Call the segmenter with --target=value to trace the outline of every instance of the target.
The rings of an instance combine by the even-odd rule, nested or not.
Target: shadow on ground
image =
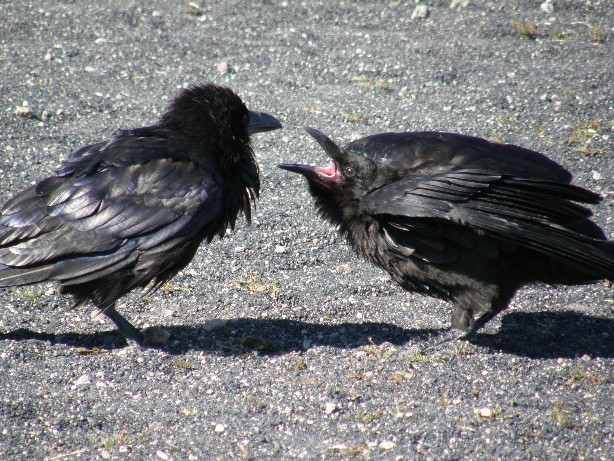
[[[502,316],[500,329],[495,334],[479,334],[472,340],[473,344],[498,350],[506,353],[533,358],[573,358],[585,355],[593,357],[614,358],[614,319],[592,316],[572,311],[561,312],[540,312],[536,313],[514,312]]]
[[[297,320],[244,318],[218,322],[219,327],[210,328],[214,321],[196,325],[176,325],[163,327],[171,333],[171,340],[161,345],[152,347],[174,354],[181,354],[193,349],[225,355],[239,355],[255,350],[267,355],[277,355],[305,350],[313,347],[324,346],[347,349],[386,343],[402,346],[408,343],[418,345],[444,332],[440,329],[406,329],[387,323],[368,323],[316,324]],[[519,356],[534,358],[573,358],[584,355],[608,358],[614,358],[614,319],[602,318],[575,312],[542,312],[534,313],[512,312],[501,317],[501,326],[496,333],[479,333],[470,341],[475,345]],[[27,329],[20,329],[0,335],[0,340],[38,340],[78,347],[91,348],[118,349],[126,346],[126,341],[118,331],[110,331],[84,334],[74,333],[57,334],[34,332]]]
[[[425,340],[442,332],[436,329],[406,329],[387,323],[362,323],[318,324],[295,320],[242,318],[225,321],[211,320],[205,324],[161,326],[172,335],[169,341],[159,346],[154,345],[150,346],[176,355],[191,350],[200,350],[222,354],[239,355],[252,350],[257,350],[265,354],[275,355],[304,350],[318,346],[328,346],[338,348],[356,348],[366,345],[388,343],[400,345],[410,342]],[[39,340],[69,345],[77,347],[115,349],[125,347],[127,342],[118,331],[110,331],[84,334],[74,333],[55,334],[36,332],[26,329],[20,329],[0,335],[0,340]]]

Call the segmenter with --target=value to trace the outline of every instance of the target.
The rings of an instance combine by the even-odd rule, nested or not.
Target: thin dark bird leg
[[[460,341],[469,341],[474,336],[476,332],[484,326],[487,322],[498,314],[501,310],[490,310],[485,312],[474,322],[471,318],[471,311],[456,306],[452,319],[452,328],[439,335],[433,343],[420,348],[419,352],[423,353],[429,350],[438,348],[443,345],[448,343]],[[463,328],[462,325],[469,325]]]
[[[417,349],[417,353],[422,354],[432,349],[436,349],[445,344],[462,340],[467,340],[468,333],[465,331],[461,331],[453,329],[448,329],[441,334],[437,336],[433,339],[433,343],[422,346]]]
[[[470,328],[461,334],[458,339],[468,340],[491,319],[497,315],[501,310],[489,310],[480,315]]]
[[[134,341],[141,346],[145,344],[145,339],[143,333],[135,327],[119,313],[115,309],[115,303],[99,310],[117,326],[121,333],[123,333],[126,338]]]
[[[474,322],[473,317],[472,309],[463,305],[459,304],[455,304],[452,311],[451,320],[451,328],[457,330],[468,331]]]
[[[439,347],[447,343],[459,341],[469,341],[475,334],[479,330],[490,320],[498,314],[501,310],[489,310],[480,315],[476,321],[469,327],[465,329],[459,330],[453,328],[448,330],[438,337],[438,340],[433,344],[426,346],[419,351],[423,353],[428,350]]]

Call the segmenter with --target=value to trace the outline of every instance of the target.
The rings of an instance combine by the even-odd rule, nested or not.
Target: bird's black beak
[[[307,127],[306,130],[324,149],[327,154],[333,160],[325,167],[317,167],[309,165],[299,164],[286,164],[278,165],[279,168],[289,171],[301,174],[309,180],[315,181],[321,185],[329,188],[328,185],[340,179],[338,168],[338,162],[342,160],[344,156],[343,151],[329,138],[321,132],[315,129]]]
[[[306,131],[319,143],[329,157],[331,157],[333,161],[338,162],[342,162],[345,157],[343,150],[338,146],[329,138],[325,134],[314,128],[306,127]]]
[[[304,175],[308,179],[319,179],[318,173],[314,167],[309,165],[299,164],[281,164],[277,167],[292,172],[298,173]]]
[[[247,129],[249,135],[256,133],[270,131],[282,128],[281,124],[275,117],[263,112],[249,111],[249,119]]]
[[[307,179],[309,184],[333,192],[334,184],[341,178],[335,161],[330,161],[326,167],[317,167],[309,165],[299,164],[286,164],[278,165],[279,168],[301,174]]]

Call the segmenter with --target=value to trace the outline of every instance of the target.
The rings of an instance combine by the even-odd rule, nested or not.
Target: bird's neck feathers
[[[251,222],[251,206],[255,203],[259,196],[260,183],[259,176],[259,169],[253,156],[249,158],[244,157],[228,171],[226,185],[227,193],[229,197],[241,198],[237,209],[243,213],[249,225]],[[234,228],[234,219],[231,223],[231,227]]]
[[[180,118],[161,121],[160,126],[178,133],[191,140],[191,145],[198,149],[200,157],[207,162],[214,161],[222,171],[230,173],[237,168],[241,168],[240,164],[251,164],[255,162],[253,152],[248,135],[243,136],[234,134],[227,129],[213,124],[196,123],[192,120],[184,120]]]
[[[311,193],[315,199],[315,204],[318,211],[321,216],[332,224],[338,229],[339,233],[351,241],[357,230],[369,224],[372,219],[360,210],[360,204],[359,200],[347,196],[340,190],[327,190],[310,183],[310,189]]]

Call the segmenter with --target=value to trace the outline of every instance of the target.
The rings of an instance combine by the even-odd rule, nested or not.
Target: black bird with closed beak
[[[321,216],[336,226],[357,253],[386,271],[406,290],[436,297],[453,303],[451,327],[463,331],[458,337],[467,338],[508,306],[516,291],[525,285],[536,282],[570,285],[591,283],[604,279],[614,281],[614,241],[608,241],[599,226],[590,220],[591,210],[579,204],[598,204],[602,198],[591,191],[570,184],[572,176],[566,169],[540,153],[514,145],[493,143],[476,137],[437,132],[385,133],[366,137],[340,147],[316,129],[307,129],[332,160],[325,168],[291,163],[280,168],[305,175]]]
[[[250,143],[250,134],[282,128],[280,122],[268,114],[249,111],[239,97],[230,89],[212,84],[198,84],[181,91],[155,125],[118,132],[109,140],[81,147],[67,157],[53,176],[47,178],[15,195],[0,208],[0,287],[27,285],[50,281],[60,282],[62,293],[73,295],[74,305],[90,301],[113,322],[126,337],[142,345],[148,338],[115,310],[115,302],[134,288],[157,289],[191,262],[202,240],[211,241],[216,235],[222,238],[228,227],[233,228],[238,214],[242,212],[249,223],[251,205],[259,194],[259,172]]]

